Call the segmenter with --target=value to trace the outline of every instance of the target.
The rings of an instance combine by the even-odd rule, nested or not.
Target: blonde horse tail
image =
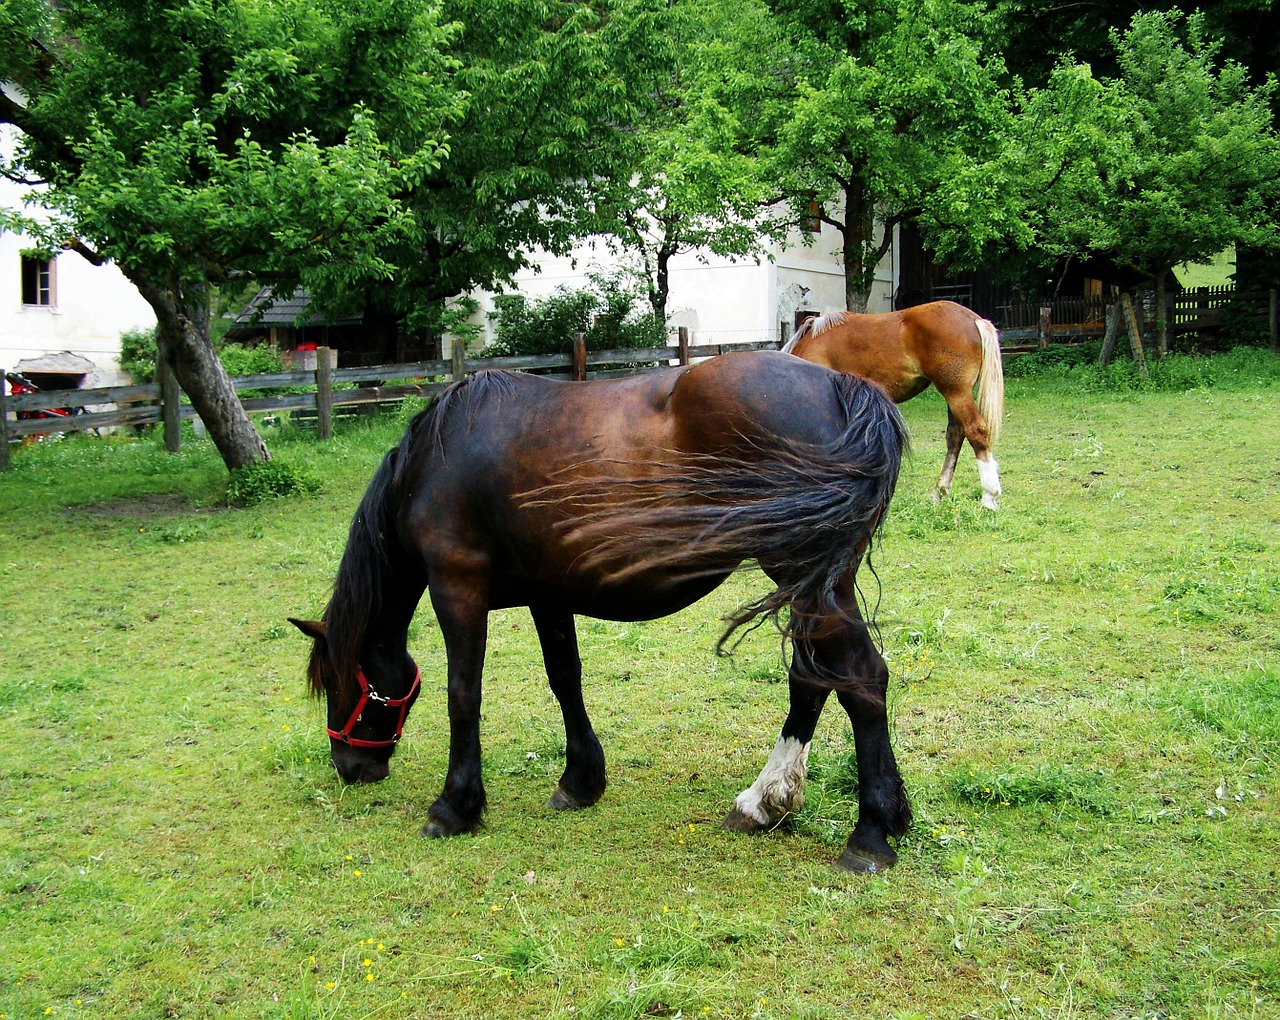
[[[991,321],[980,318],[975,321],[981,340],[982,355],[977,383],[976,401],[979,413],[986,423],[991,444],[993,447],[1000,433],[1004,409],[1004,380],[998,330]]]

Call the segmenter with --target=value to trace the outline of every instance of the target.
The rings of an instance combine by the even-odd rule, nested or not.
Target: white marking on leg
[[[988,454],[985,458],[979,457],[977,462],[981,486],[983,491],[982,506],[989,509],[998,509],[997,497],[1003,493],[999,479],[998,464],[995,459]]]
[[[780,738],[777,742],[766,765],[753,785],[738,795],[734,804],[739,812],[762,825],[771,826],[782,820],[787,814],[799,812],[804,806],[804,787],[807,775],[807,759],[810,745],[792,737]]]

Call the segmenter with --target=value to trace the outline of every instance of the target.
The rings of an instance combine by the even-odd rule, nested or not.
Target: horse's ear
[[[305,620],[289,617],[288,621],[296,627],[304,634],[318,641],[323,641],[327,639],[326,625],[324,621]]]

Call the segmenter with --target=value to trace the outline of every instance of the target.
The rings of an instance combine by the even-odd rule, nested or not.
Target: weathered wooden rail
[[[328,349],[319,350],[316,370],[296,370],[233,377],[231,383],[237,392],[287,388],[296,392],[243,397],[242,404],[248,412],[315,411],[317,433],[322,439],[331,436],[334,410],[345,407],[366,407],[413,397],[429,397],[441,392],[454,381],[481,370],[539,371],[565,379],[607,378],[641,373],[737,350],[776,349],[779,342],[772,340],[690,346],[688,331],[681,328],[676,345],[587,352],[583,334],[576,337],[573,351],[563,354],[485,358],[457,357],[453,359],[349,368],[332,368]],[[5,393],[0,385],[0,470],[7,469],[9,440],[100,428],[165,423],[166,444],[176,451],[180,442],[179,422],[197,417],[193,406],[182,401],[178,389],[161,371],[159,380],[150,384],[86,389],[48,390],[17,395]],[[71,412],[65,416],[29,417],[53,407]]]

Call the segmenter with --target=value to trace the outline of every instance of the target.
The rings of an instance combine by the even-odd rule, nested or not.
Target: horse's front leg
[[[561,708],[566,734],[566,768],[549,802],[550,807],[560,810],[587,807],[599,800],[606,787],[605,760],[603,750],[589,720],[582,697],[582,669],[573,614],[564,609],[530,606],[531,612],[540,641],[550,687]]]
[[[788,714],[770,758],[754,784],[739,794],[723,823],[728,829],[744,832],[757,832],[774,827],[788,815],[803,809],[809,747],[829,691],[797,678],[794,661],[789,682],[790,705]]]
[[[480,825],[486,802],[481,772],[480,728],[482,671],[487,641],[487,579],[478,577],[450,578],[433,571],[429,590],[433,607],[440,625],[447,653],[447,689],[450,738],[448,769],[443,791],[430,808],[423,835],[437,837],[473,831]]]

